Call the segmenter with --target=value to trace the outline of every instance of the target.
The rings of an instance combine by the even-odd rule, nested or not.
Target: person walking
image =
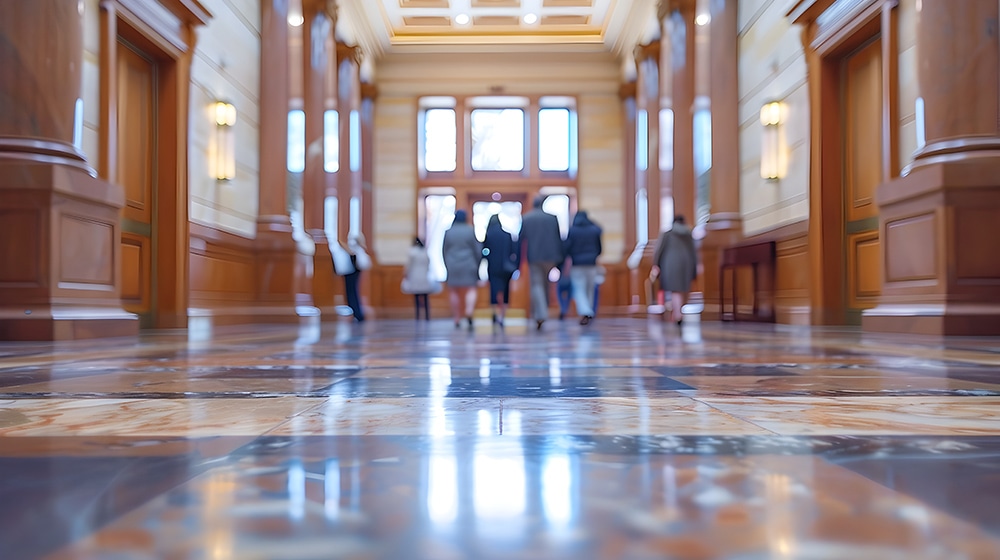
[[[577,312],[581,316],[580,325],[588,325],[594,317],[594,299],[597,271],[597,259],[603,250],[601,242],[602,230],[598,225],[591,221],[585,211],[577,211],[564,244],[564,252],[571,261],[570,274],[573,296]]]
[[[415,237],[408,253],[407,262],[404,268],[404,275],[401,285],[401,292],[414,295],[415,319],[420,320],[420,311],[423,307],[425,320],[429,321],[429,294],[435,293],[436,282],[432,282],[429,276],[430,260],[424,244],[420,238]]]
[[[683,319],[682,308],[686,303],[691,290],[691,285],[697,274],[697,255],[691,229],[686,225],[684,216],[678,214],[675,218],[671,229],[662,233],[657,243],[654,253],[651,274],[659,277],[661,290],[671,292],[671,318],[680,326]]]
[[[475,308],[477,296],[476,287],[479,281],[479,265],[482,259],[482,248],[464,210],[456,210],[452,226],[444,233],[442,252],[447,275],[447,284],[451,309],[456,328],[460,326],[463,315],[467,322],[469,330],[473,328],[472,316]]]
[[[537,196],[534,201],[532,209],[523,216],[520,240],[524,244],[529,273],[531,317],[536,321],[536,329],[540,330],[548,315],[549,281],[549,271],[563,260],[564,256],[558,220],[555,216],[546,212],[542,208],[545,196]]]
[[[490,303],[493,309],[493,323],[503,328],[506,308],[509,303],[510,282],[513,275],[520,267],[520,257],[517,245],[511,234],[503,229],[498,215],[494,214],[489,218],[483,245],[483,252],[486,259],[490,293]]]
[[[346,296],[347,302],[352,311],[354,318],[357,322],[363,322],[365,318],[358,288],[361,272],[370,269],[372,264],[371,259],[367,252],[365,238],[361,233],[349,234],[347,250],[354,270],[344,275]]]

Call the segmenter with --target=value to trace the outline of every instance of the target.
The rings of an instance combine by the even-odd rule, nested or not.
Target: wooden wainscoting
[[[811,309],[809,293],[810,265],[808,250],[808,235],[803,226],[802,231],[778,241],[776,247],[775,310],[777,323],[807,325],[811,323]]]
[[[234,324],[255,322],[260,320],[256,302],[256,277],[255,256],[253,240],[195,223],[190,223],[190,300],[189,316],[194,317],[211,317],[214,324]]]

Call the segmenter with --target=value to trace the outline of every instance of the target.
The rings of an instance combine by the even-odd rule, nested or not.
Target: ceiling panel
[[[655,22],[656,0],[338,0],[346,19],[351,20],[352,29],[360,29],[367,46],[382,53],[419,46],[422,52],[434,49],[445,51],[454,50],[464,45],[487,46],[498,49],[527,50],[533,45],[540,49],[581,49],[589,51],[602,47],[605,51],[630,52],[638,37],[647,33],[651,19]]]

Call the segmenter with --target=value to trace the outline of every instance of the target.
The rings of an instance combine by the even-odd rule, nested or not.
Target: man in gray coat
[[[549,271],[564,259],[562,241],[557,217],[543,211],[542,207],[545,197],[539,196],[534,200],[533,209],[523,215],[520,240],[526,251],[529,273],[531,316],[535,320],[537,329],[541,329],[543,323],[548,317]]]

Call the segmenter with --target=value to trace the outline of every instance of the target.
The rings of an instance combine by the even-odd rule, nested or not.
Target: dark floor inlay
[[[731,364],[719,363],[721,364],[690,366],[659,366],[648,368],[662,375],[669,377],[705,376],[793,376],[798,374],[786,368],[794,368],[799,366],[795,364]]]
[[[514,397],[524,398],[633,396],[650,391],[694,390],[694,388],[679,381],[665,377],[607,377],[575,375],[567,378],[555,379],[548,377],[526,377],[452,378],[443,383],[432,379],[362,378],[352,377],[330,386],[330,394],[353,398],[424,397],[435,395],[456,398],[491,398]]]

